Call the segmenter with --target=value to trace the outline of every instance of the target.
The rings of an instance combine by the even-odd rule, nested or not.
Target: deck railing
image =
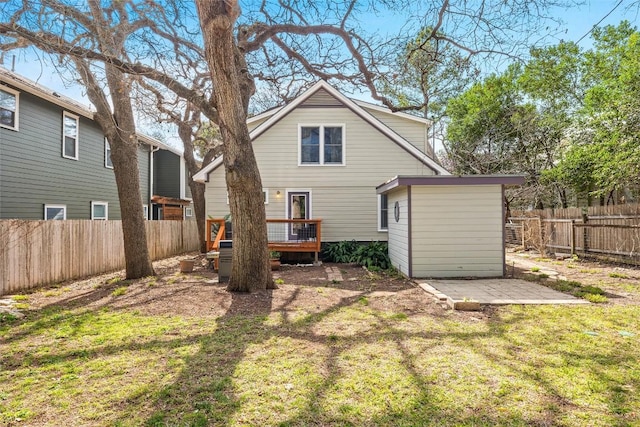
[[[321,219],[267,219],[268,246],[270,250],[282,252],[310,252],[315,253],[315,260],[318,261],[318,255],[321,249]],[[226,231],[225,220],[221,218],[211,218],[207,220],[207,249],[210,251],[217,251],[219,247],[219,241],[225,239]]]

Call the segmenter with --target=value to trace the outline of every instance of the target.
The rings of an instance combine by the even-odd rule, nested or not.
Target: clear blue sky
[[[569,10],[557,9],[557,16],[566,23],[566,32],[557,39],[576,41],[585,35],[591,28],[608,14],[599,26],[614,25],[625,19],[629,20],[634,26],[640,24],[640,0],[625,0],[616,8],[620,0],[586,0],[586,4],[578,8],[573,8]],[[15,71],[43,85],[84,103],[88,103],[82,92],[81,87],[65,88],[55,71],[50,69],[43,69],[35,55],[28,54],[26,58],[24,54],[16,56]],[[394,21],[393,17],[386,16],[368,22],[369,26],[376,24],[399,28],[401,24]],[[11,69],[12,63],[12,55],[7,55],[3,67]],[[588,35],[580,43],[581,47],[588,48],[591,42]],[[401,18],[397,15],[395,21]]]

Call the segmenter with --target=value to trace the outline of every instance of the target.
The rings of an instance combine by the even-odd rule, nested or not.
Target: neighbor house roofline
[[[397,176],[386,182],[378,186],[376,190],[378,194],[382,194],[402,186],[425,185],[521,185],[525,183],[525,177],[521,175],[467,175],[463,176],[443,175],[438,176]]]
[[[316,83],[312,87],[288,104],[278,110],[274,109],[269,118],[250,132],[250,139],[253,141],[309,98],[320,90],[324,89],[353,112],[401,147],[436,173],[442,175],[449,175],[449,172],[440,165],[434,160],[428,156],[375,117],[354,101],[340,93],[337,89],[330,85],[326,82],[321,80]],[[221,156],[194,175],[194,181],[205,182],[208,180],[208,174],[221,165],[223,160]]]
[[[8,70],[0,66],[0,84],[5,83],[14,87],[22,91],[27,92],[61,107],[69,111],[93,120],[94,118],[94,113],[89,107],[78,102],[70,98],[60,94],[33,81]]]
[[[5,84],[12,86],[20,90],[31,94],[61,107],[67,111],[80,115],[91,120],[95,120],[93,111],[88,107],[66,96],[60,94],[33,81],[8,70],[0,65],[0,85]],[[149,145],[157,147],[174,153],[179,156],[183,154],[181,151],[145,134],[137,133],[138,140]]]

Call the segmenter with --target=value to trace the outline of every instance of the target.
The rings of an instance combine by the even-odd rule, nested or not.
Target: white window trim
[[[104,140],[105,144],[104,160],[104,164],[105,168],[112,169],[113,169],[113,161],[111,165],[109,165],[107,161],[110,157],[111,148],[107,138],[105,136]]]
[[[0,127],[5,128],[10,130],[19,131],[19,98],[20,92],[5,86],[0,85],[0,90],[11,94],[15,96],[16,101],[16,105],[14,113],[15,119],[14,126],[10,126],[0,123]]]
[[[185,207],[184,210],[184,214],[185,218],[189,218],[193,216],[193,209],[190,207]]]
[[[63,211],[63,220],[66,220],[66,205],[60,205],[46,204],[44,205],[43,216],[44,220],[54,220],[52,219],[47,219],[47,209],[51,208],[58,209],[62,209]]]
[[[62,157],[67,159],[78,160],[79,158],[79,116],[70,113],[66,111],[63,112],[62,131]],[[65,155],[65,147],[66,139],[64,123],[66,118],[74,119],[76,122],[75,150],[74,157]]]
[[[382,228],[381,225],[382,220],[381,209],[381,202],[382,196],[380,193],[377,198],[378,204],[377,202],[378,207],[377,212],[377,231],[380,232],[388,232],[388,227],[386,228]],[[389,213],[388,204],[388,195],[387,198],[387,225],[388,223],[388,211]]]
[[[298,124],[298,166],[308,167],[314,167],[323,166],[327,167],[336,166],[346,166],[346,123],[340,123],[334,124],[328,123],[323,124]],[[324,163],[324,133],[323,129],[326,127],[338,127],[342,128],[342,163]],[[319,163],[302,163],[302,137],[301,133],[303,127],[320,127],[320,132]]]
[[[108,202],[98,201],[91,201],[91,219],[94,220],[108,220]],[[100,217],[95,217],[94,214],[94,207],[97,206],[104,206],[105,208],[105,216],[104,218]]]
[[[149,219],[149,205],[147,204],[143,204],[143,216],[145,220]]]

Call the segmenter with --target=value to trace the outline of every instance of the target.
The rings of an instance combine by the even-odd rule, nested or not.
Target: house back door
[[[288,219],[310,219],[309,215],[310,211],[310,192],[290,192],[288,195]],[[291,224],[289,228],[289,240],[299,240],[299,231],[304,228],[305,224],[299,223],[301,224]]]

